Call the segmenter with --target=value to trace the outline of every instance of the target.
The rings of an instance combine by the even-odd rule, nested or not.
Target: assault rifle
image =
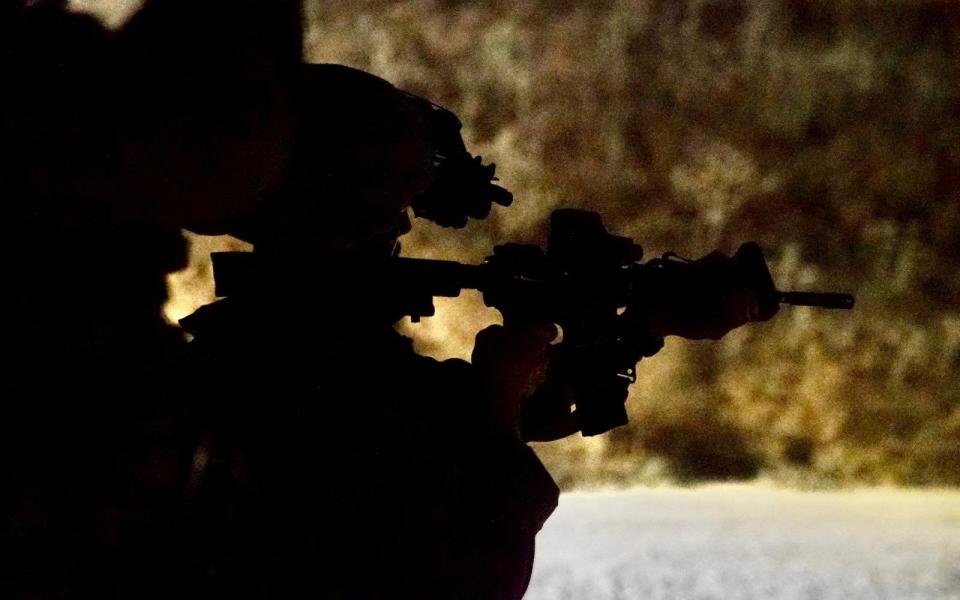
[[[512,243],[498,246],[482,264],[470,265],[447,261],[395,257],[376,266],[363,265],[362,274],[345,275],[351,271],[350,265],[331,265],[328,280],[347,281],[365,294],[384,294],[398,313],[416,320],[434,314],[434,297],[456,297],[463,289],[481,290],[485,304],[502,312],[505,321],[528,319],[552,321],[562,329],[562,341],[553,347],[547,381],[530,403],[569,414],[575,408],[577,428],[586,436],[600,434],[628,422],[625,406],[628,385],[634,381],[637,362],[654,354],[664,345],[650,317],[651,307],[666,303],[688,304],[688,312],[696,315],[698,291],[702,289],[701,273],[695,274],[691,262],[669,255],[642,263],[643,250],[629,238],[609,234],[597,214],[582,210],[564,209],[553,212],[547,248]],[[851,309],[855,303],[852,295],[832,293],[782,292],[776,289],[758,245],[747,242],[733,256],[759,301],[760,320],[772,315],[781,303],[835,309]],[[269,290],[270,284],[263,278],[311,279],[317,274],[292,273],[278,274],[276,268],[259,261],[256,253],[214,253],[213,260],[217,296],[243,294],[253,285]]]

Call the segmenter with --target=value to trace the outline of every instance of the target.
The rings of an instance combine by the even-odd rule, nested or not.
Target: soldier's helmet
[[[407,207],[412,207],[414,214],[446,226],[463,227],[469,218],[486,218],[492,203],[507,205],[513,200],[509,192],[493,184],[495,168],[468,154],[460,133],[461,123],[452,113],[420,97],[404,92],[376,76],[342,65],[303,65],[296,110],[299,116],[289,169],[282,189],[269,199],[250,230],[236,232],[255,244],[264,242],[277,232],[331,251],[393,239],[411,229]]]

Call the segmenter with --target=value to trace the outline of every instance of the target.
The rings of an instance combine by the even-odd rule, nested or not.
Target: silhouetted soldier
[[[432,184],[434,158],[423,105],[376,77],[341,66],[305,66],[299,99],[302,105],[287,178],[248,219],[235,222],[231,231],[253,243],[260,267],[239,289],[182,322],[196,336],[191,348],[210,388],[202,394],[208,435],[203,468],[195,471],[196,503],[210,571],[218,575],[207,582],[228,595],[253,590],[265,596],[520,598],[530,581],[535,535],[557,504],[557,488],[523,438],[555,439],[575,432],[561,415],[542,413],[549,422],[527,422],[531,430],[521,431],[522,406],[545,376],[547,346],[557,331],[531,314],[526,321],[484,330],[477,338],[472,364],[457,360],[441,362],[419,356],[391,326],[404,314],[404,282],[380,278],[394,254],[397,238],[411,227],[405,210],[413,197]],[[693,278],[702,283],[678,298],[650,300],[651,333],[715,339],[747,321],[770,318],[777,306],[762,312],[738,262],[716,253],[689,265]]]
[[[418,105],[381,79],[340,66],[307,66],[304,71],[299,127],[287,180],[251,219],[235,228],[271,266],[265,279],[184,321],[196,338],[192,348],[214,387],[206,394],[210,463],[197,476],[197,502],[209,531],[207,555],[227,594],[253,589],[266,596],[309,594],[330,597],[519,597],[525,590],[532,567],[534,536],[556,503],[557,488],[520,436],[509,405],[518,405],[553,333],[553,327],[533,324],[510,336],[488,335],[478,343],[476,367],[461,361],[438,362],[417,355],[392,326],[404,314],[392,291],[369,274],[391,258],[397,236],[410,228],[405,209],[411,198],[430,183],[433,154]],[[228,502],[235,507],[229,515],[215,515]]]

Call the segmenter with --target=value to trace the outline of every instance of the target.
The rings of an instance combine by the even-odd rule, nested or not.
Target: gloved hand
[[[672,262],[663,270],[648,305],[649,328],[657,336],[675,335],[693,340],[706,339],[718,340],[728,332],[749,322],[768,320],[777,313],[779,306],[772,280],[757,244],[749,243],[741,246],[732,258],[716,251],[692,262]]]
[[[472,362],[489,403],[492,426],[499,432],[520,438],[520,417],[523,404],[544,381],[548,364],[547,349],[558,333],[553,323],[538,321],[525,321],[504,326],[496,325],[486,328],[477,335],[472,358]]]

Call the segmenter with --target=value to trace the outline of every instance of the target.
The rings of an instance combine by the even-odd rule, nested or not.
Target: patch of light
[[[145,0],[68,0],[68,9],[73,12],[87,14],[97,19],[108,29],[115,30],[122,28],[142,7]]]
[[[167,275],[168,300],[163,309],[164,316],[171,323],[176,323],[182,318],[192,313],[198,308],[215,300],[212,262],[210,256],[212,252],[227,251],[251,251],[253,246],[229,236],[205,236],[184,232],[189,244],[189,261],[185,269]]]

